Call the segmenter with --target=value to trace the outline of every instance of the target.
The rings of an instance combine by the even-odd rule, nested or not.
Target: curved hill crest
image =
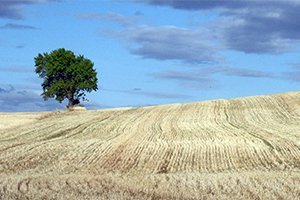
[[[178,104],[133,108],[69,112],[64,111],[37,113],[0,113],[0,199],[143,199],[295,199],[300,196],[300,91],[271,95],[265,95],[225,100],[217,100]]]

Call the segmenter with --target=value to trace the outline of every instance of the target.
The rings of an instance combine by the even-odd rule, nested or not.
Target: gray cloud
[[[294,82],[300,82],[300,69],[299,71],[289,72],[287,72],[283,73],[283,78]]]
[[[0,88],[0,93],[5,94],[5,93],[9,93],[15,90],[15,89],[12,85],[8,85],[8,88]]]
[[[300,24],[294,21],[296,18],[300,17],[299,11],[300,6],[296,7],[297,8],[288,7],[271,10],[264,8],[257,8],[239,12],[232,11],[228,12],[224,18],[214,23],[212,30],[219,32],[220,39],[225,45],[228,48],[247,53],[281,53],[292,50],[295,44],[299,44],[300,36]]]
[[[9,23],[6,24],[2,26],[0,26],[0,29],[21,29],[19,30],[25,29],[29,29],[33,30],[37,29],[36,27],[28,25],[24,25]]]
[[[161,60],[178,60],[191,63],[204,63],[215,62],[220,59],[216,48],[211,41],[213,37],[203,30],[193,30],[171,26],[154,27],[146,26],[137,27],[124,30],[118,33],[117,36],[124,38],[129,42],[129,46],[131,53],[142,56],[144,58],[149,58]]]
[[[26,46],[23,44],[18,44],[20,45],[16,45],[15,48],[20,49],[24,48]]]
[[[34,72],[34,68],[31,68],[19,66],[11,66],[7,67],[0,67],[0,72],[5,72],[20,73],[32,73]]]
[[[53,110],[57,108],[60,109],[64,107],[60,104],[59,104],[53,100],[49,100],[46,102],[42,100],[41,96],[30,90],[20,90],[16,89],[11,85],[4,87],[2,86],[0,89],[0,112],[4,112],[27,111],[40,111]]]
[[[141,11],[135,11],[134,15],[137,16],[143,16],[145,14]]]
[[[294,44],[299,44],[300,38],[300,23],[295,19],[300,19],[300,1],[294,0],[270,0],[266,1],[254,0],[234,0],[222,1],[218,0],[206,1],[199,1],[193,0],[189,1],[175,0],[139,0],[135,2],[141,2],[153,5],[164,6],[169,6],[177,9],[194,10],[192,11],[203,10],[213,10],[219,14],[219,19],[210,22],[210,25],[206,25],[211,31],[218,34],[218,38],[224,48],[235,50],[247,53],[255,53],[259,54],[264,53],[281,53],[293,50]]]
[[[61,104],[55,100],[51,99],[44,101],[41,96],[37,93],[35,88],[31,89],[17,89],[11,85],[4,86],[0,86],[0,112],[24,112],[45,111],[49,111],[57,109],[65,109],[66,101]],[[83,102],[83,105],[87,107],[88,109],[92,109],[109,108],[110,106],[99,104],[96,102]],[[31,88],[30,86],[26,86],[26,88]]]
[[[202,74],[198,72],[192,71],[161,71],[163,72],[147,74],[150,76],[156,79],[168,80],[175,81],[178,85],[186,88],[197,89],[201,88],[202,89],[214,89],[218,88],[218,86],[216,80],[211,77],[207,76],[206,74]]]
[[[177,9],[194,10],[201,10],[219,8],[225,7],[230,8],[239,8],[245,5],[245,1],[235,1],[227,0],[223,1],[217,0],[206,0],[202,1],[196,0],[190,0],[186,1],[182,0],[133,0],[134,2],[145,3],[152,5],[163,6],[169,6]]]
[[[132,95],[143,96],[155,98],[160,99],[185,99],[190,98],[193,96],[183,94],[171,93],[164,92],[146,91],[142,90],[144,89],[139,88],[135,88],[131,90],[125,90],[107,89],[102,89],[102,90],[110,92],[124,93]]]
[[[282,79],[288,80],[294,82],[300,82],[300,64],[298,63],[292,63],[291,65],[290,63],[291,69],[291,71],[285,72],[282,73]]]
[[[274,74],[267,72],[259,71],[255,70],[238,68],[230,67],[209,67],[198,70],[190,71],[162,71],[162,72],[147,74],[154,78],[159,79],[175,81],[181,86],[188,88],[195,89],[216,89],[220,87],[218,81],[212,77],[216,74],[219,74],[229,76],[245,77],[252,78],[278,78]]]
[[[57,1],[61,1],[59,0],[1,0],[0,3],[0,18],[17,19],[22,19],[24,18],[23,13],[23,6],[31,4],[43,3]]]
[[[77,16],[81,19],[88,20],[103,20],[110,21],[114,22],[123,26],[129,26],[133,25],[137,18],[135,17],[125,16],[117,13],[111,12],[109,13],[82,13]]]
[[[275,78],[275,75],[272,73],[261,71],[249,69],[240,68],[230,67],[207,67],[209,68],[204,68],[204,69],[200,71],[200,73],[208,75],[217,74],[221,74],[231,76],[243,77],[256,78]]]
[[[300,63],[290,63],[289,65],[291,66],[293,70],[300,70]]]
[[[186,1],[182,0],[133,0],[134,2],[141,3],[145,3],[153,5],[162,6],[169,6],[177,9],[192,10],[197,10],[218,9],[236,9],[234,10],[246,8],[269,7],[275,7],[289,5],[299,5],[300,3],[299,1],[295,0],[269,0],[265,1],[257,0],[205,0],[201,1],[197,0],[190,0]]]
[[[41,92],[36,85],[25,85],[23,84],[18,86],[8,85],[0,85],[0,112],[30,112],[49,111],[59,109],[65,109],[67,104],[66,100],[65,102],[59,103],[54,99],[49,99],[46,101],[44,101],[40,94]],[[86,108],[91,109],[111,108],[111,106],[107,105],[100,104],[94,101],[85,101],[80,103],[86,107]]]
[[[181,94],[170,93],[160,92],[141,91],[132,90],[134,91],[128,91],[127,93],[134,95],[140,95],[150,97],[161,99],[185,99],[190,98],[193,96]]]

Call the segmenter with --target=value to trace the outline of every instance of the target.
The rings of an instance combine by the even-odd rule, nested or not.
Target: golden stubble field
[[[149,107],[90,111],[39,113],[0,113],[0,199],[195,199],[300,199],[300,91],[280,94],[225,100],[204,101],[195,103],[166,105]]]

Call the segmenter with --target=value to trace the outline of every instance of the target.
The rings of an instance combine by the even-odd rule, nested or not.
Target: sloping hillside
[[[138,108],[75,112],[65,112],[43,113],[30,114],[30,120],[25,116],[22,124],[8,122],[0,128],[0,199],[167,199],[298,199],[300,194],[300,91],[281,94],[225,100],[218,100],[184,104],[177,104]],[[0,120],[3,125],[7,119],[7,113],[1,113]],[[20,114],[15,114],[16,119],[20,119]]]

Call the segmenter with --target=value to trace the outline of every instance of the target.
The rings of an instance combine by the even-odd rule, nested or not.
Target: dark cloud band
[[[213,38],[206,32],[202,30],[193,30],[171,26],[152,27],[150,26],[141,26],[133,28],[126,29],[116,34],[119,37],[125,39],[129,42],[129,46],[131,53],[142,56],[144,58],[150,58],[160,60],[178,60],[190,63],[209,63],[216,62],[219,58],[216,47],[209,41]]]
[[[216,89],[220,87],[217,80],[214,77],[216,74],[228,76],[244,77],[249,78],[277,78],[275,74],[267,72],[255,70],[239,68],[231,67],[207,67],[198,70],[190,71],[162,71],[162,72],[147,74],[151,77],[158,79],[164,80],[175,81],[181,86],[192,89]]]
[[[0,18],[16,19],[20,19],[24,18],[23,13],[22,7],[25,5],[41,3],[50,2],[59,1],[61,0],[1,0],[0,3]]]
[[[28,25],[15,24],[11,23],[8,23],[2,26],[0,26],[0,29],[18,29],[22,30],[26,29],[33,30],[37,29],[36,27]]]
[[[136,2],[159,6],[168,6],[177,9],[182,9],[191,11],[206,10],[210,10],[219,14],[219,18],[214,21],[212,21],[208,27],[211,31],[218,34],[218,39],[224,48],[248,53],[263,54],[275,54],[288,52],[293,50],[293,47],[300,42],[300,24],[298,19],[300,18],[300,1],[294,0],[270,0],[266,1],[254,0],[206,0],[202,1],[194,0],[185,1],[181,0],[142,0]]]

